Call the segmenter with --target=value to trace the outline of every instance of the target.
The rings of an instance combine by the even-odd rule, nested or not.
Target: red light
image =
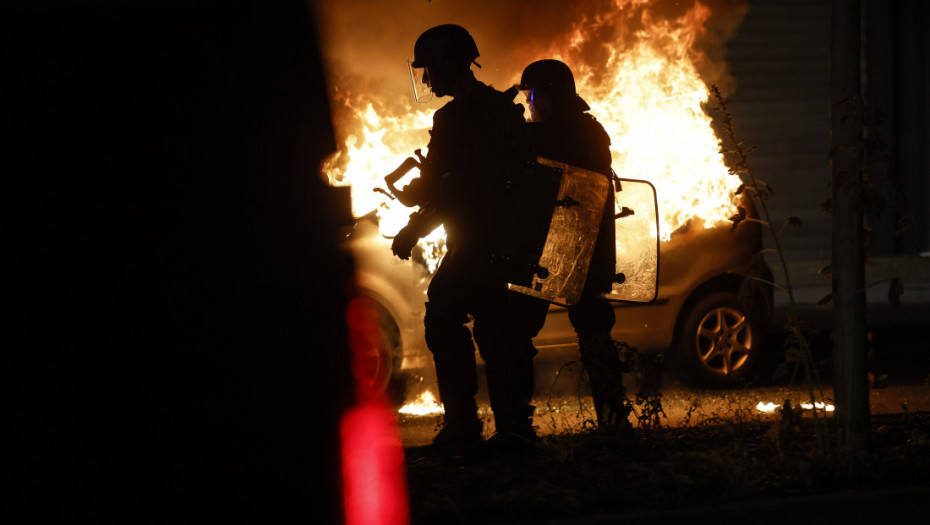
[[[383,395],[375,386],[372,379],[375,369],[371,367],[372,357],[376,359],[381,343],[377,313],[370,301],[363,297],[357,297],[348,304],[346,311],[349,345],[352,355],[352,367],[356,385],[356,404],[343,413],[340,423],[342,450],[343,489],[346,525],[409,525],[409,511],[403,449],[395,417]]]
[[[343,416],[340,425],[342,443],[345,513],[347,525],[405,525],[409,523],[409,515],[404,464],[403,448],[396,427],[394,415],[387,405],[381,401],[369,401],[349,409]]]

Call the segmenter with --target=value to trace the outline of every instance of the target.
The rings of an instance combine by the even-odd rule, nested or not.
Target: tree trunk
[[[863,231],[863,220],[859,202],[861,186],[860,164],[861,122],[858,114],[862,99],[860,92],[860,0],[831,0],[830,62],[831,179],[832,183],[832,257],[834,312],[833,325],[834,391],[836,410],[838,448],[843,457],[865,451],[869,445],[870,414],[867,379]]]

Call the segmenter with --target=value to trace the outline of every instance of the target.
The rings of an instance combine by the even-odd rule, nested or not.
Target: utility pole
[[[845,458],[868,449],[870,441],[870,414],[867,369],[866,302],[865,298],[863,213],[859,202],[862,191],[861,158],[862,129],[861,118],[863,99],[861,92],[861,0],[831,0],[829,85],[830,93],[832,221],[833,327],[834,393],[836,403],[837,443],[840,454]]]

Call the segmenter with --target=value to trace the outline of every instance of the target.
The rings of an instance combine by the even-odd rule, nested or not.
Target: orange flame
[[[722,145],[712,129],[712,121],[703,108],[709,97],[709,90],[697,71],[692,46],[710,15],[710,10],[698,2],[691,10],[676,20],[654,20],[648,10],[641,11],[641,28],[634,33],[630,43],[604,43],[609,51],[606,64],[582,64],[575,69],[579,94],[589,102],[592,112],[605,127],[612,140],[613,167],[620,177],[648,180],[657,188],[661,240],[668,240],[674,231],[696,217],[703,219],[706,227],[711,229],[737,212],[731,198],[740,183],[738,176],[730,175],[720,151]],[[598,33],[604,25],[619,23],[620,11],[611,16],[578,26],[571,40],[572,45],[558,56],[563,57]]]
[[[341,100],[353,114],[358,131],[347,135],[344,147],[324,163],[323,170],[334,185],[351,185],[353,213],[357,218],[375,210],[381,222],[381,232],[391,237],[405,224],[411,210],[398,203],[383,193],[374,192],[374,188],[384,188],[383,177],[404,159],[426,143],[432,122],[432,112],[407,108],[407,113],[399,116],[383,116],[378,113],[370,102],[357,109],[349,100]],[[402,179],[401,184],[417,175],[415,171]]]
[[[438,402],[430,391],[426,390],[419,395],[416,400],[408,403],[401,407],[397,412],[404,414],[421,416],[425,415],[440,414],[444,412],[443,406]]]
[[[533,58],[560,58],[574,69],[579,94],[588,101],[593,115],[603,124],[612,140],[613,167],[620,177],[647,180],[656,187],[659,203],[661,240],[668,240],[675,231],[695,218],[702,219],[706,228],[715,227],[737,212],[732,195],[741,182],[727,170],[711,120],[703,108],[710,94],[694,63],[700,56],[692,49],[694,41],[703,31],[711,10],[697,2],[687,13],[674,20],[654,19],[648,8],[654,0],[616,0],[617,10],[577,24],[569,37]],[[384,187],[383,177],[401,163],[403,159],[426,144],[432,113],[407,107],[397,115],[377,111],[371,101],[354,105],[337,97],[337,103],[345,104],[353,115],[355,132],[348,134],[343,148],[322,169],[335,185],[351,184],[354,213],[359,216],[375,211],[379,217],[382,234],[391,237],[404,225],[411,210],[374,189]],[[432,270],[444,251],[442,245],[444,234],[440,229],[423,241]],[[636,30],[613,41],[601,40],[611,27],[629,22],[637,12]],[[604,46],[606,59],[586,64],[579,52],[584,46]]]

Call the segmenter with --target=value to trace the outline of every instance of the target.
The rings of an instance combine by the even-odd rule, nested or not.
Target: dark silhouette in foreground
[[[12,363],[14,396],[7,428],[16,455],[9,469],[14,489],[6,501],[32,521],[109,522],[261,521],[315,523],[341,520],[337,420],[351,383],[345,352],[344,305],[352,263],[337,247],[335,232],[349,209],[346,195],[326,186],[318,174],[319,161],[334,148],[326,91],[312,20],[305,2],[238,2],[236,6],[202,1],[120,5],[96,1],[80,8],[49,3],[3,11],[6,45],[4,119],[14,136],[4,157],[4,209],[11,215],[3,296],[15,311],[3,321],[4,354]]]

